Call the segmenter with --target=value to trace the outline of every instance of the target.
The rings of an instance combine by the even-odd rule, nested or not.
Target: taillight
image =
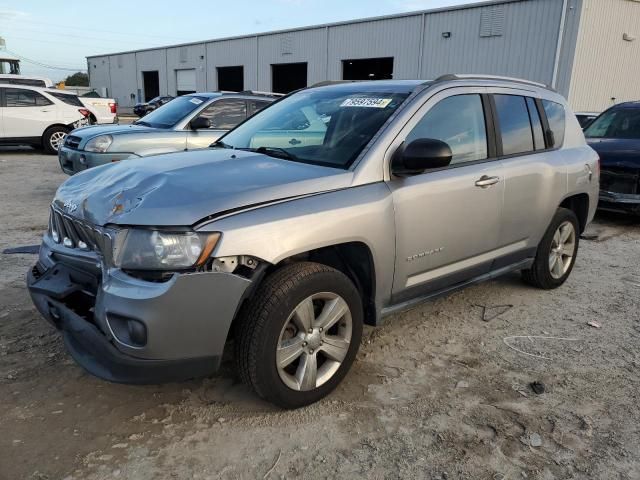
[[[117,104],[112,102],[109,102],[110,113],[115,114],[117,113]]]
[[[78,109],[78,110],[84,117],[88,117],[90,116],[90,112],[86,109]]]

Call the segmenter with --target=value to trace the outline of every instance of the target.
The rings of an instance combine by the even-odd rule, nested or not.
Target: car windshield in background
[[[274,104],[248,120],[224,136],[216,146],[254,151],[289,160],[347,169],[395,110],[402,104],[409,94],[393,92],[363,92],[358,90],[332,89],[319,89],[299,92]]]
[[[640,108],[621,108],[606,112],[596,119],[585,131],[585,136],[589,138],[605,138],[628,139],[640,139]]]
[[[135,124],[157,128],[161,128],[166,129],[171,128],[179,121],[187,115],[203,105],[209,99],[206,97],[188,96],[179,97],[163,105],[147,115],[141,120],[135,122]]]

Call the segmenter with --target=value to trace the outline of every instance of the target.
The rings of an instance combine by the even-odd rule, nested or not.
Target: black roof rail
[[[544,88],[549,90],[556,91],[553,87],[542,83],[520,78],[494,75],[474,74],[446,74],[440,76],[434,80],[434,83],[456,80],[493,80],[513,82]]]

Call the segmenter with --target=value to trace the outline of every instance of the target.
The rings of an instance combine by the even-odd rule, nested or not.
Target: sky
[[[477,0],[237,0],[230,1],[206,0],[169,1],[165,0],[63,0],[13,0],[9,2],[0,0],[0,36],[5,39],[8,51],[23,58],[21,68],[23,74],[46,76],[58,81],[77,70],[86,70],[86,56],[197,41],[383,15],[469,3]]]

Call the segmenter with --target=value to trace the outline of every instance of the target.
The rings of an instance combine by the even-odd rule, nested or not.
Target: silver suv
[[[435,296],[518,269],[527,283],[546,290],[561,286],[570,275],[578,250],[579,235],[594,216],[599,190],[598,156],[586,143],[577,120],[561,96],[543,86],[519,80],[449,75],[434,81],[388,81],[334,84],[305,89],[279,100],[222,137],[213,149],[157,156],[151,161],[136,160],[94,169],[72,177],[59,188],[51,207],[50,224],[28,282],[33,301],[44,317],[61,330],[72,357],[92,374],[116,382],[157,382],[211,374],[218,368],[227,342],[233,337],[238,373],[261,397],[289,409],[315,402],[331,392],[347,374],[360,344],[363,324],[379,325],[385,317]]]

